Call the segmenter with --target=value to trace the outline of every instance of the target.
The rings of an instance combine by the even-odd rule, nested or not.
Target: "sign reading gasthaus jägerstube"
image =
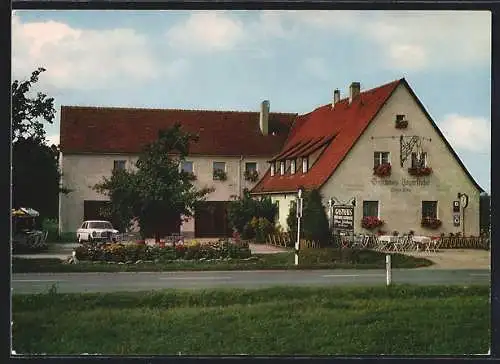
[[[354,230],[354,206],[333,206],[333,228],[343,230]]]

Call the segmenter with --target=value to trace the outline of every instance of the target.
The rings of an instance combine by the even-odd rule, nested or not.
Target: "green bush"
[[[247,258],[251,256],[251,252],[247,243],[234,243],[220,239],[222,240],[201,245],[201,244],[168,246],[163,247],[155,246],[147,246],[143,244],[128,244],[114,243],[104,244],[99,246],[87,244],[80,246],[75,249],[77,259],[84,261],[99,261],[122,262],[145,260],[157,260],[161,262],[180,259],[190,260],[231,258],[236,259]]]
[[[248,224],[254,217],[259,218],[265,218],[274,225],[276,213],[278,212],[278,208],[276,204],[272,202],[270,197],[263,197],[259,199],[254,199],[247,190],[245,190],[242,198],[230,202],[228,209],[228,219],[231,227],[241,234],[242,239],[250,239],[254,237],[255,232],[250,229]]]
[[[265,243],[269,234],[271,234],[274,230],[274,226],[270,221],[265,218],[261,217],[258,218],[254,216],[250,223],[250,225],[254,233],[255,241],[259,243]]]

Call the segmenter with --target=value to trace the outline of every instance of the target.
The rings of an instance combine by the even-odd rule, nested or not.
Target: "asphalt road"
[[[194,289],[222,287],[259,288],[274,286],[294,286],[373,285],[386,285],[385,270],[338,270],[284,271],[250,271],[186,272],[130,272],[108,273],[23,273],[13,274],[12,281],[12,289],[14,294],[47,292],[52,285],[56,283],[57,291],[66,293],[75,292],[145,291],[171,288]],[[490,270],[471,270],[393,269],[392,274],[392,282],[398,284],[417,284],[421,285],[450,284],[468,285],[473,284],[490,284]]]

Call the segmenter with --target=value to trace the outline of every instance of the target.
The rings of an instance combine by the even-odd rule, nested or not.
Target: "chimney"
[[[263,135],[268,135],[269,123],[269,117],[270,103],[268,100],[264,100],[261,104],[260,117],[259,123],[260,127],[260,129]]]
[[[350,86],[350,93],[349,100],[349,104],[351,104],[354,99],[359,96],[360,92],[360,83],[358,82],[352,82]]]
[[[335,89],[334,92],[333,100],[332,105],[332,109],[340,100],[340,91],[339,89]]]

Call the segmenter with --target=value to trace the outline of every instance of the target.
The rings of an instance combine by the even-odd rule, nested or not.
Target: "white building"
[[[226,216],[226,205],[232,196],[240,196],[244,188],[252,188],[257,182],[245,179],[245,170],[256,170],[260,179],[268,167],[267,161],[280,150],[297,114],[269,113],[269,102],[264,101],[259,112],[210,111],[198,110],[165,110],[61,106],[61,163],[63,184],[73,191],[67,195],[61,195],[59,214],[60,232],[75,232],[83,220],[101,218],[99,210],[109,202],[107,197],[96,192],[93,188],[105,176],[110,177],[113,168],[133,168],[141,150],[146,144],[155,140],[159,130],[173,126],[175,122],[180,122],[184,130],[200,135],[199,141],[191,146],[190,154],[182,168],[195,174],[197,178],[195,184],[199,187],[214,187],[215,191],[208,196],[207,201],[196,212],[196,218],[182,224],[180,230],[187,236],[221,236],[229,232]],[[228,178],[224,181],[218,180],[214,173],[215,168],[223,170]],[[176,221],[166,221],[171,227],[171,232],[179,232]]]
[[[356,200],[354,211],[354,229],[356,233],[371,231],[407,233],[411,230],[420,235],[435,235],[452,233],[479,234],[479,195],[483,191],[473,179],[439,129],[405,80],[401,79],[379,87],[361,92],[359,83],[355,82],[351,84],[347,97],[341,99],[339,90],[335,90],[332,103],[320,107],[309,113],[298,117],[282,149],[270,160],[271,168],[252,190],[253,195],[270,195],[274,201],[279,201],[279,224],[286,229],[286,220],[291,202],[295,200],[298,188],[302,186],[306,189],[319,188],[326,207],[329,200],[334,198],[341,203]],[[370,229],[363,228],[362,223],[364,217],[382,220],[383,225]],[[465,209],[460,203],[459,195],[468,195],[468,204]],[[437,224],[422,226],[423,221]]]

